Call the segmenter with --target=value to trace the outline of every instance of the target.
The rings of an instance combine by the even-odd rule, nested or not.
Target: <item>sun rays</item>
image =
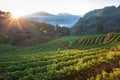
[[[14,16],[15,17],[11,16],[8,20],[8,28],[6,29],[11,30],[12,30],[12,29],[18,31],[22,32],[23,33],[24,33],[23,26],[21,23],[22,23],[22,18],[21,18],[17,16],[16,17]],[[13,32],[15,32],[14,30]],[[13,28],[14,28],[15,29],[13,29]]]
[[[18,13],[13,13],[12,11],[12,16],[10,17],[15,18],[20,18],[21,15]]]
[[[15,18],[19,18],[21,16],[17,15],[13,15],[12,17]]]

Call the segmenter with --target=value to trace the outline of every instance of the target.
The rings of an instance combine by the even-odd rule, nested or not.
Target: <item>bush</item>
[[[11,42],[11,38],[6,35],[1,35],[0,33],[0,44],[10,44]]]

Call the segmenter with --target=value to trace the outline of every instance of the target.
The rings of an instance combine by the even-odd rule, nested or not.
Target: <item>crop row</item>
[[[72,54],[71,51],[65,51],[61,52],[61,55],[56,53],[56,57],[54,54],[54,56],[46,57],[45,61],[39,61],[42,60],[35,57],[31,58],[32,56],[36,56],[34,55],[36,54],[29,56],[26,55],[27,58],[30,57],[31,60],[30,61],[18,64],[19,62],[19,60],[16,64],[12,64],[11,61],[6,64],[11,64],[3,67],[1,65],[0,70],[1,70],[0,72],[3,78],[9,77],[11,79],[25,78],[29,78],[31,74],[32,78],[35,78],[37,75],[37,78],[41,78],[40,79],[40,80],[44,79],[46,80],[50,79],[55,80],[65,79],[67,77],[73,77],[77,76],[74,74],[80,74],[80,76],[83,71],[85,72],[88,69],[97,65],[102,65],[106,63],[106,64],[111,62],[114,61],[118,60],[118,57],[120,60],[120,53],[108,52],[107,54],[106,50],[102,50],[98,51],[97,49],[95,50],[92,51],[94,52],[84,51],[87,53],[84,53],[72,51]],[[42,75],[40,76],[38,77],[38,75]],[[4,65],[4,63],[1,64]],[[84,72],[83,74],[85,74]],[[99,52],[96,52],[97,51]],[[63,55],[65,56],[62,56]],[[46,76],[48,77],[45,77]]]
[[[89,46],[98,45],[106,44],[115,42],[119,42],[120,40],[120,34],[114,34],[110,36],[109,36],[104,35],[100,36],[85,37],[83,37],[75,40],[69,41],[67,41],[63,42],[65,46],[66,46],[72,49],[79,49],[84,48]]]
[[[91,78],[87,80],[120,80],[120,68],[114,68],[113,71],[112,71],[109,73],[103,70],[101,74],[99,74],[95,77],[91,77]]]

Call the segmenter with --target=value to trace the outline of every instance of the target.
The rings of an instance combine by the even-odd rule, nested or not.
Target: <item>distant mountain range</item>
[[[73,15],[68,13],[60,13],[56,15],[45,12],[36,12],[38,13],[34,13],[30,15],[24,16],[25,17],[29,19],[31,19],[35,21],[41,22],[45,22],[53,25],[57,25],[58,24],[60,26],[72,27],[80,18],[81,17],[77,15]]]

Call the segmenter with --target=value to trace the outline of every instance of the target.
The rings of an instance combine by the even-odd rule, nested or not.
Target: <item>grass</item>
[[[118,49],[119,49],[120,43],[120,33],[112,35],[104,44],[104,38],[106,37],[105,33],[104,35],[78,36],[72,36],[59,38],[37,46],[27,47],[21,47],[6,45],[0,45],[0,80],[88,80],[94,80],[105,79],[114,80],[114,76],[116,80],[120,79],[119,75],[120,69],[120,53]],[[69,48],[69,50],[65,49],[65,46]],[[62,45],[59,44],[61,43]]]

